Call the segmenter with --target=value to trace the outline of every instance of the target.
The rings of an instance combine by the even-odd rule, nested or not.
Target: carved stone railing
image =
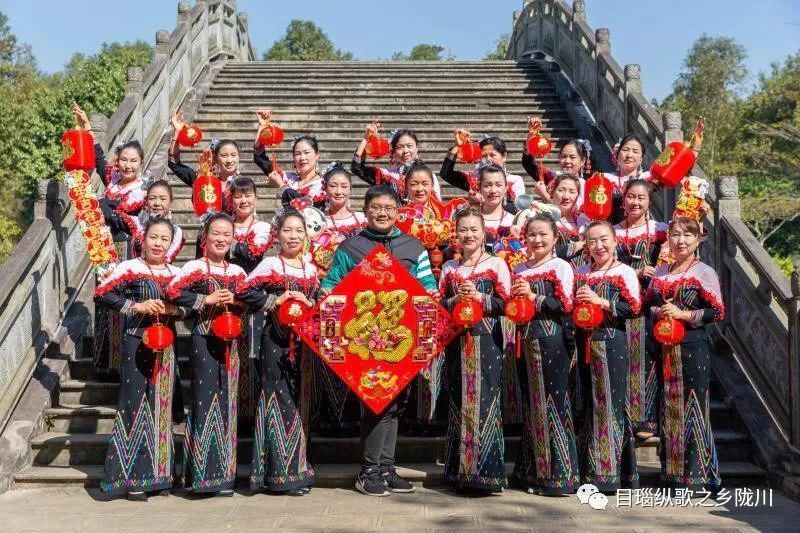
[[[796,449],[800,447],[800,325],[797,320],[800,297],[800,278],[797,271],[788,279],[741,220],[736,177],[719,177],[709,195],[712,211],[705,224],[710,236],[702,247],[702,259],[715,267],[719,274],[728,311],[725,320],[718,328],[732,348],[738,364],[753,385],[786,442]],[[628,132],[638,134],[646,143],[646,156],[651,162],[667,143],[684,139],[680,113],[668,112],[662,117],[647,101],[642,92],[640,65],[630,64],[622,68],[611,55],[610,32],[604,28],[593,30],[586,23],[585,0],[575,0],[571,7],[561,0],[525,0],[523,10],[514,12],[514,23],[506,58],[519,60],[540,58],[557,64],[597,123],[598,128],[609,147]],[[654,209],[661,217],[672,212],[674,201],[673,191],[662,191],[654,203]],[[692,173],[705,178],[703,170],[696,166]]]
[[[71,205],[62,186],[56,182],[42,181],[34,215],[35,219],[2,267],[3,275],[0,279],[0,432],[4,426],[16,402],[29,379],[38,359],[48,347],[58,351],[64,316],[91,273],[84,242]],[[192,90],[194,83],[211,62],[221,59],[253,60],[255,53],[249,41],[246,15],[237,12],[235,0],[198,0],[194,8],[185,2],[178,3],[178,23],[174,30],[157,32],[154,59],[146,69],[128,68],[125,98],[110,119],[97,115],[92,117],[96,139],[107,149],[121,140],[136,139],[142,141],[148,164],[164,134],[170,110],[176,108]],[[95,176],[94,185],[98,189],[102,186]]]

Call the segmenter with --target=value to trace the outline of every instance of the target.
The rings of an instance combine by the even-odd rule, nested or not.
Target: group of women
[[[434,389],[443,391],[447,433],[445,480],[461,490],[498,492],[507,486],[504,427],[510,400],[508,380],[515,383],[522,434],[511,483],[544,495],[570,494],[585,482],[607,491],[638,483],[634,446],[637,440],[659,436],[664,485],[719,489],[720,478],[709,414],[710,345],[703,326],[724,316],[716,273],[697,258],[703,230],[697,220],[676,216],[669,224],[652,220],[648,212],[653,189],[642,167],[646,145],[632,134],[614,148],[618,173],[606,175],[614,185],[614,210],[609,221],[589,221],[581,214],[584,180],[590,161],[589,143],[575,139],[560,146],[558,170],[547,170],[525,153],[521,162],[533,181],[506,172],[508,149],[502,138],[488,137],[480,143],[484,158],[472,171],[455,170],[461,131],[437,175],[418,158],[419,140],[412,130],[400,130],[391,137],[391,162],[386,168],[366,164],[365,142],[378,131],[372,123],[348,168],[336,163],[319,172],[319,143],[308,134],[292,140],[294,172],[280,170],[256,141],[253,159],[287,206],[270,224],[256,214],[257,186],[241,174],[240,146],[225,139],[212,147],[215,172],[224,182],[226,212],[204,218],[195,258],[179,269],[171,265],[183,244],[180,228],[170,220],[171,187],[165,180],[145,181],[141,176],[142,149],[135,141],[117,147],[113,164],[97,164],[108,185],[102,208],[113,231],[126,235],[126,259],[97,287],[96,301],[120,320],[116,339],[112,327],[97,338],[97,366],[117,369],[121,383],[117,415],[106,458],[102,490],[140,500],[171,486],[173,477],[173,424],[184,410],[173,408],[177,364],[171,347],[155,352],[142,337],[149,326],[191,317],[192,398],[186,421],[184,483],[191,491],[231,495],[237,477],[237,439],[245,430],[253,439],[249,487],[301,496],[309,492],[315,475],[307,454],[311,413],[325,413],[345,424],[347,405],[358,407],[344,387],[277,318],[277,310],[289,297],[314,304],[322,274],[306,252],[307,229],[303,215],[289,206],[294,198],[305,198],[324,211],[329,227],[346,237],[363,229],[366,216],[350,206],[352,174],[372,184],[388,183],[407,204],[432,217],[442,216],[441,181],[463,189],[470,205],[454,213],[455,233],[438,277],[441,302],[450,311],[463,300],[477,300],[483,309],[483,320],[459,334],[444,351],[444,370]],[[678,346],[666,347],[655,342],[651,325],[665,316],[683,321],[687,333]],[[511,336],[505,314],[506,303],[517,297],[528,298],[535,306],[535,317]],[[561,217],[536,213],[514,229],[515,200],[530,190]],[[496,241],[515,233],[525,245],[528,259],[512,268],[492,253]],[[198,174],[181,161],[177,135],[185,124],[176,111],[169,167],[180,180],[191,185]],[[576,328],[570,316],[574,306],[588,302],[602,309],[602,324],[591,330]],[[246,322],[240,338],[226,340],[214,334],[214,320],[230,312]],[[259,133],[270,124],[270,112],[258,112]],[[73,112],[86,129],[92,128],[84,112],[76,105]]]

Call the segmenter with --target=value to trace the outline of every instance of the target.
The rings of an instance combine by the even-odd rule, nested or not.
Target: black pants
[[[394,466],[399,420],[405,409],[408,398],[408,389],[399,395],[381,414],[376,415],[366,406],[362,406],[360,439],[363,452],[363,468]]]

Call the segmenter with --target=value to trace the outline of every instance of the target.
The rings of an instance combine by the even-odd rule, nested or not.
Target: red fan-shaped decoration
[[[283,142],[284,138],[284,131],[280,126],[273,124],[268,124],[261,132],[259,136],[259,142],[262,147],[269,148],[275,148]]]
[[[294,327],[304,321],[310,316],[312,309],[305,302],[292,298],[290,298],[282,303],[278,310],[278,318],[281,324],[288,327]]]
[[[665,345],[675,345],[680,343],[683,339],[685,335],[685,326],[681,320],[674,318],[663,318],[655,323],[653,329],[654,336],[657,341],[658,342]]]
[[[650,170],[652,182],[661,186],[668,188],[673,188],[679,185],[682,179],[690,173],[696,161],[696,156],[693,150],[689,144],[681,142],[672,142],[666,147],[651,166]]]
[[[532,320],[535,315],[535,308],[533,303],[527,296],[516,296],[507,302],[505,308],[506,317],[515,324],[524,324]]]
[[[89,131],[75,128],[67,131],[63,134],[61,139],[64,153],[63,168],[68,172],[79,170],[90,171],[96,166],[94,150],[94,140],[92,135]]]
[[[146,328],[143,335],[142,340],[146,347],[154,351],[162,351],[171,346],[174,341],[174,334],[170,328],[160,323],[156,323]]]
[[[202,141],[203,137],[203,132],[199,127],[192,125],[184,125],[178,134],[177,141],[181,146],[188,147],[192,147]]]
[[[380,159],[388,155],[391,151],[391,147],[388,140],[380,137],[372,137],[367,140],[366,151],[367,156],[374,159]]]
[[[612,211],[612,198],[613,184],[600,173],[595,173],[585,183],[583,211],[588,218],[594,220],[603,220],[608,218]]]
[[[466,142],[459,147],[458,156],[459,160],[465,163],[475,163],[480,160],[482,153],[482,149],[477,142]]]
[[[192,201],[195,213],[199,217],[209,211],[222,212],[222,204],[223,198],[221,181],[215,176],[211,175],[199,175],[193,185],[193,192]]]
[[[219,338],[228,341],[236,339],[241,335],[242,329],[242,321],[239,317],[230,312],[226,311],[214,319],[211,325],[212,332]]]
[[[541,136],[538,132],[531,135],[528,139],[526,145],[527,153],[534,158],[542,158],[549,154],[552,148],[552,143],[550,139],[542,135]]]

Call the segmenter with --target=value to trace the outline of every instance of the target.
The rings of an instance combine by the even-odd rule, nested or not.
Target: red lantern
[[[280,305],[278,312],[278,318],[281,324],[288,327],[294,327],[304,321],[310,316],[312,309],[304,302],[293,298],[289,298]]]
[[[671,317],[661,319],[654,324],[653,331],[655,339],[667,349],[664,355],[664,376],[667,380],[672,377],[671,360],[674,355],[674,349],[683,339],[685,335],[685,327],[683,321]]]
[[[506,317],[515,324],[524,324],[532,320],[535,315],[535,308],[533,303],[527,296],[516,296],[506,303],[505,310]]]
[[[208,175],[202,175],[197,177],[193,185],[193,192],[192,201],[195,213],[199,217],[209,211],[222,212],[222,183],[216,176]]]
[[[268,124],[261,132],[259,136],[259,142],[262,147],[269,148],[275,148],[283,142],[284,138],[284,131],[280,126],[273,124]]]
[[[652,182],[667,188],[673,188],[679,185],[682,179],[689,174],[696,161],[696,156],[690,145],[682,142],[672,142],[665,148],[652,165],[650,169]]]
[[[63,134],[61,139],[64,151],[63,168],[68,172],[79,170],[90,171],[96,167],[94,148],[94,140],[92,135],[89,131],[80,129],[72,129],[67,131]]]
[[[458,156],[459,160],[465,163],[475,163],[479,161],[482,155],[482,149],[477,142],[467,142],[459,146]]]
[[[608,218],[612,211],[612,198],[613,184],[600,173],[594,173],[586,182],[584,186],[584,199],[583,210],[587,218],[594,220],[603,220]]]
[[[380,159],[388,155],[391,151],[391,147],[389,141],[383,138],[377,137],[372,137],[367,141],[366,150],[366,154],[371,158]]]
[[[202,141],[203,137],[203,132],[199,127],[192,125],[184,125],[178,135],[177,141],[181,146],[188,147],[192,147]]]
[[[552,148],[552,142],[548,138],[534,132],[528,139],[526,145],[527,153],[534,158],[542,158],[549,154]]]
[[[452,312],[453,322],[457,325],[467,328],[465,345],[466,345],[465,353],[469,356],[473,355],[472,339],[470,330],[473,326],[481,321],[483,317],[483,311],[480,303],[472,299],[466,299],[458,302],[454,307]]]
[[[212,321],[211,328],[214,335],[224,340],[229,341],[237,339],[241,335],[242,329],[242,322],[239,317],[230,312],[226,311],[217,317]]]
[[[152,374],[150,380],[151,384],[155,385],[158,380],[158,376],[160,372],[160,362],[161,352],[171,346],[174,341],[174,335],[171,329],[157,321],[156,323],[146,328],[142,337],[142,341],[144,345],[154,352],[154,364]]]
[[[505,310],[506,317],[512,322],[518,326],[529,322],[535,317],[535,308],[533,303],[527,296],[516,296],[506,303]],[[519,327],[515,327],[515,351],[517,360],[521,357],[522,335]]]
[[[577,327],[587,330],[585,349],[585,361],[587,365],[590,362],[591,348],[591,331],[602,324],[604,316],[602,310],[598,305],[587,302],[583,302],[576,305],[573,311],[573,321]]]
[[[160,323],[156,323],[146,328],[143,335],[142,340],[146,347],[154,351],[162,351],[171,346],[174,341],[174,334],[170,328]]]

